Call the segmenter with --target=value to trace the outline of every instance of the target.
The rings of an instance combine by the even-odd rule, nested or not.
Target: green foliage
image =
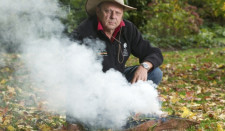
[[[86,18],[87,16],[85,9],[85,5],[86,1],[82,0],[60,0],[60,2],[62,6],[68,13],[67,19],[63,20],[63,22],[66,26],[67,28],[66,32],[69,33],[70,33],[78,26],[80,22]]]
[[[143,15],[144,10],[145,10],[149,7],[145,6],[148,4],[149,0],[128,0],[129,7],[130,6],[137,8],[137,10],[136,11],[132,11],[128,12],[129,14],[129,15],[128,19],[134,23],[138,28],[144,26],[146,23],[147,22],[146,17],[147,16]]]
[[[223,21],[225,16],[225,2],[222,0],[198,0],[200,1],[192,0],[133,0],[125,0],[126,4],[137,8],[137,11],[129,11],[124,13],[124,18],[128,19],[134,23],[142,32],[144,37],[152,42],[153,45],[165,48],[180,48],[184,49],[192,47],[211,47],[219,44],[214,40],[214,37],[225,37],[225,29],[219,25],[215,26],[209,22],[204,21],[206,26],[202,27],[203,22],[202,18],[207,19],[211,19],[211,21]],[[87,15],[84,7],[86,0],[60,0],[62,6],[68,13],[67,19],[63,20],[67,28],[66,32],[68,33],[72,32]],[[212,29],[208,28],[210,24]]]
[[[210,22],[208,23],[210,24],[212,22],[216,22],[223,25],[225,24],[224,22],[225,20],[225,1],[223,0],[187,0],[187,2],[198,7],[198,11],[201,17]]]
[[[212,31],[216,33],[215,34],[218,36],[216,37],[225,37],[225,27],[221,26],[217,24],[216,24],[212,27]]]
[[[198,1],[194,0],[142,0],[139,1],[135,0],[128,0],[130,6],[137,7],[137,11],[128,12],[127,18],[133,22],[142,32],[144,37],[145,38],[151,41],[153,45],[160,47],[167,48],[180,48],[184,49],[194,47],[211,47],[221,45],[214,38],[220,37],[224,37],[224,28],[220,26],[215,26],[211,23],[220,21],[220,25],[224,20],[225,2],[222,0],[202,0]],[[210,23],[207,19],[211,19]],[[204,20],[204,27],[203,24],[203,18]]]
[[[195,35],[188,35],[181,38],[178,38],[174,36],[164,37],[165,38],[160,38],[154,35],[145,36],[146,38],[150,40],[153,45],[158,46],[164,48],[168,48],[172,49],[175,48],[186,49],[194,47],[204,47],[206,48],[219,46],[222,44],[218,42],[213,38],[217,35],[215,33],[210,31],[206,28],[202,28],[204,29],[200,29],[199,33]]]
[[[153,43],[153,45],[166,48],[166,47],[177,48],[184,48],[182,49],[193,47],[209,47],[215,43],[216,42],[212,39],[214,35],[210,32],[200,29],[200,25],[201,26],[203,21],[196,12],[196,7],[188,4],[184,4],[184,2],[175,0],[176,1],[169,1],[163,2],[165,1],[152,2],[147,5],[149,6],[146,11],[145,9],[144,15],[146,16],[147,20],[146,24],[142,27],[140,28],[143,33],[145,38],[149,40]]]
[[[187,5],[184,7],[187,9],[183,9],[181,5],[182,3],[174,1],[169,1],[171,2],[166,2],[150,3],[148,9],[145,14],[148,20],[146,25],[142,28],[143,31],[147,31],[144,33],[149,33],[154,34],[159,37],[171,36],[171,35],[179,38],[193,33],[198,33],[199,29],[199,27],[202,23],[202,21],[199,17],[194,11],[195,7]]]
[[[195,35],[193,36],[194,40],[193,38],[193,43],[196,43],[196,45],[194,46],[199,47],[212,47],[212,46],[217,44],[218,43],[214,40],[215,34],[216,33],[211,32],[205,28],[203,28],[198,35]]]

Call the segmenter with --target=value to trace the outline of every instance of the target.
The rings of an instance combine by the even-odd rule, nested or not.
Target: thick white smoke
[[[19,46],[23,54],[23,59],[26,66],[31,72],[31,76],[37,83],[37,88],[42,88],[47,92],[45,96],[39,96],[47,99],[49,104],[48,107],[55,110],[58,114],[66,110],[67,114],[68,114],[82,122],[92,126],[108,127],[119,128],[124,125],[130,112],[139,112],[149,114],[161,114],[160,105],[157,98],[158,94],[152,81],[144,82],[141,81],[135,84],[128,83],[124,77],[118,72],[114,70],[110,70],[104,74],[102,71],[102,67],[101,62],[95,52],[95,50],[89,49],[87,47],[71,42],[68,38],[62,37],[62,32],[64,27],[57,18],[65,16],[65,14],[59,7],[58,3],[54,0],[0,0],[0,37],[1,45],[8,43],[12,43]],[[88,39],[93,42],[100,48],[104,47],[102,42]]]

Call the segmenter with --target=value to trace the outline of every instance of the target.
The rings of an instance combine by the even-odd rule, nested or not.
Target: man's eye
[[[116,15],[121,15],[121,13],[120,12],[116,12]]]
[[[111,11],[109,10],[105,10],[106,13],[109,13]]]

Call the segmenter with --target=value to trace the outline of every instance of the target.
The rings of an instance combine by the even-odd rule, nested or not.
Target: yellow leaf
[[[186,107],[182,107],[181,109],[183,112],[181,115],[182,118],[190,118],[190,119],[194,117],[195,115],[196,114],[192,112]]]
[[[2,79],[0,83],[0,84],[4,85],[7,81],[6,79]]]
[[[5,121],[4,119],[3,125],[5,125],[5,126],[9,124],[10,122],[10,120],[6,119]]]
[[[50,127],[44,124],[42,125],[40,125],[39,128],[43,131],[50,131],[52,129]]]
[[[210,51],[210,54],[213,55],[214,55],[214,52]],[[215,10],[215,12],[216,12],[216,11]]]
[[[170,96],[170,100],[173,104],[179,101],[181,99],[175,94],[172,96]]]
[[[15,128],[13,126],[9,126],[6,128],[10,131],[15,131]]]
[[[221,65],[217,65],[218,70],[219,69],[223,69],[225,66],[224,64],[219,64]]]
[[[25,128],[24,127],[24,125],[17,125],[19,129]]]
[[[212,82],[210,82],[210,85],[213,86],[217,85],[217,82],[215,80]]]
[[[169,77],[167,76],[169,75],[165,75],[164,77],[163,75],[163,80],[166,81],[167,81]]]
[[[180,96],[182,99],[187,98],[183,95],[180,95]]]
[[[225,11],[225,3],[224,1],[222,8],[223,11]]]
[[[1,72],[9,72],[11,70],[7,67],[2,69],[1,68]]]
[[[221,125],[222,124],[217,123],[217,131],[224,131]]]
[[[25,128],[29,129],[33,129],[34,128],[29,125],[25,125],[27,126]]]
[[[10,93],[15,94],[16,94],[15,89],[12,87],[8,86],[7,88]]]

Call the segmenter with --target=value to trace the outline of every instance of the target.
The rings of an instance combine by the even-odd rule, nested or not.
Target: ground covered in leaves
[[[197,130],[216,130],[222,131],[225,127],[225,62],[225,48],[215,48],[213,49],[193,49],[181,51],[165,52],[163,53],[164,57],[164,62],[161,68],[164,74],[162,82],[158,88],[161,98],[163,102],[162,109],[170,115],[173,115],[192,120],[201,122]],[[130,59],[128,65],[134,63],[138,64],[138,60],[134,59]],[[189,129],[191,130],[195,130],[197,129]]]
[[[171,114],[176,115],[194,120],[200,121],[200,125],[199,130],[222,130],[225,126],[225,47],[220,49],[196,49],[192,50],[175,52],[165,53],[165,61],[162,67],[164,73],[164,77],[161,85],[159,88],[163,102],[163,109]]]
[[[174,115],[180,117],[200,122],[200,125],[196,128],[192,128],[189,130],[197,130],[201,131],[206,130],[214,130],[223,131],[225,127],[225,59],[225,48],[215,48],[211,49],[193,49],[182,51],[165,52],[163,53],[165,61],[161,68],[164,72],[164,76],[161,84],[158,88],[162,102],[162,110],[166,112],[170,115]],[[0,54],[0,130],[7,130],[11,131],[18,130],[42,130],[65,129],[66,124],[64,116],[57,115],[52,112],[47,112],[44,108],[45,102],[36,96],[42,91],[36,91],[29,78],[23,64],[20,60],[21,56],[17,54]],[[138,60],[132,57],[131,57],[126,65],[138,64]]]

